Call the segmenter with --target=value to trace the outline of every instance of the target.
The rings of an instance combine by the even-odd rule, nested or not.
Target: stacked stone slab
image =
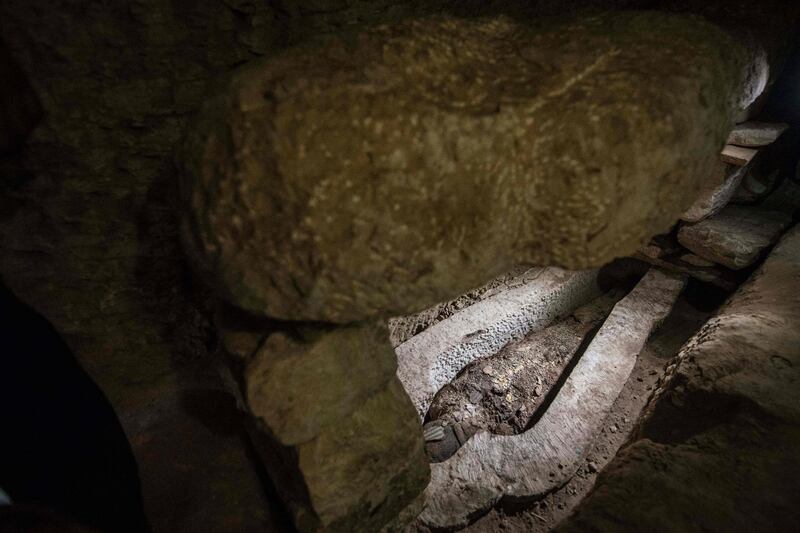
[[[553,267],[541,269],[538,276],[518,287],[507,290],[484,301],[477,303],[415,336],[396,348],[398,359],[398,375],[423,421],[434,395],[466,366],[477,358],[496,353],[508,343],[549,325],[556,318],[565,316],[598,295],[597,270],[572,272]]]
[[[701,257],[735,270],[741,269],[754,263],[765,248],[776,242],[782,232],[791,222],[791,216],[781,212],[741,206],[728,206],[715,216],[696,224],[683,226],[678,233],[678,241],[685,247]]]
[[[242,408],[249,414],[251,435],[263,461],[300,531],[375,531],[393,522],[395,518],[426,487],[429,472],[415,411],[396,375],[396,363],[385,326],[369,323],[353,327],[323,328],[309,325],[280,330],[263,323],[251,325],[231,317],[231,310],[223,310],[217,320],[230,377],[228,381]]]
[[[507,19],[423,19],[375,28],[355,36],[304,45],[243,69],[207,104],[188,134],[181,153],[184,245],[194,267],[223,300],[254,315],[285,321],[247,361],[233,365],[233,376],[263,461],[301,530],[366,531],[379,528],[418,499],[427,475],[419,419],[393,374],[394,355],[374,323],[430,307],[474,287],[517,264],[554,264],[576,269],[595,266],[632,252],[653,234],[663,231],[689,206],[709,172],[735,114],[747,107],[762,89],[766,74],[761,52],[743,48],[718,27],[689,16],[644,12],[600,15],[546,25],[520,23]]]
[[[227,300],[252,312],[289,320],[317,320],[344,323],[379,315],[396,316],[414,312],[464,292],[518,263],[552,264],[574,269],[596,266],[634,251],[650,236],[667,229],[690,204],[710,171],[743,96],[763,73],[744,68],[752,58],[728,34],[696,18],[653,12],[600,15],[558,25],[523,25],[504,18],[485,20],[426,19],[368,31],[353,41],[297,48],[240,72],[220,95],[210,100],[196,125],[189,130],[183,158],[184,240],[198,268]]]

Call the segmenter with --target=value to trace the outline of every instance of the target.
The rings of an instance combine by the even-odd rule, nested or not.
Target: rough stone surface
[[[391,318],[388,323],[391,345],[396,347],[434,324],[475,303],[483,300],[508,289],[517,287],[534,278],[541,272],[542,268],[518,267],[511,271],[495,278],[478,288],[447,302],[441,303],[417,314]]]
[[[768,123],[751,121],[736,125],[729,135],[726,143],[744,147],[759,147],[768,145],[777,140],[780,135],[789,127],[786,123]]]
[[[680,257],[680,259],[682,262],[690,264],[694,266],[703,267],[713,267],[715,263],[693,254],[685,254]]]
[[[796,505],[800,489],[800,461],[797,454],[800,437],[800,345],[800,231],[797,227],[786,235],[747,284],[687,343],[676,359],[667,368],[672,375],[658,390],[652,401],[652,416],[643,429],[640,439],[624,450],[600,478],[594,492],[558,531],[792,531],[800,521],[800,508]]]
[[[728,163],[739,166],[746,166],[753,160],[758,153],[758,150],[732,145],[726,145],[723,149],[720,155],[722,161]]]
[[[528,498],[542,495],[563,484],[576,472],[631,371],[639,354],[651,332],[668,314],[685,283],[685,278],[652,269],[630,293],[617,304],[572,371],[550,406],[535,426],[522,435],[500,436],[479,432],[447,462],[432,464],[431,482],[426,490],[426,507],[420,518],[427,525],[434,527],[460,527],[503,497]]]
[[[745,176],[749,171],[750,165],[740,166],[730,165],[720,161],[716,165],[709,182],[710,186],[703,190],[695,202],[688,210],[681,215],[682,220],[692,223],[700,221],[715,214],[728,204]]]
[[[687,254],[685,249],[680,248],[674,249],[664,248],[652,243],[649,256],[641,251],[636,254],[635,258],[665,270],[686,275],[703,282],[712,284],[727,291],[734,291],[744,279],[737,272],[713,263],[693,254]],[[699,265],[701,261],[712,264],[711,266]],[[694,256],[696,259],[686,256]],[[671,246],[671,242],[667,246]]]
[[[519,263],[560,265],[580,270],[632,252],[651,236],[668,228],[693,199],[712,166],[735,113],[764,72],[750,70],[752,57],[720,29],[691,16],[643,12],[599,15],[556,24],[524,25],[509,18],[471,19],[432,18],[373,29],[349,40],[297,48],[238,73],[224,91],[208,102],[182,150],[185,243],[196,266],[224,298],[252,312],[285,319],[347,322],[377,315],[395,316],[417,311],[458,294]]]
[[[395,374],[396,364],[385,327],[366,325],[327,329],[304,326],[292,332],[271,332],[252,354],[243,359],[239,353],[230,354],[234,368],[241,369],[237,377],[251,421],[251,434],[270,477],[300,531],[364,531],[377,530],[393,521],[421,492],[428,480],[429,468],[424,452],[423,433],[413,407]]]
[[[761,252],[768,246],[774,243],[791,221],[791,217],[784,213],[743,206],[729,206],[715,216],[693,225],[683,226],[678,233],[678,242],[699,256],[732,269],[740,269],[750,265],[757,260]]]
[[[545,327],[558,317],[564,316],[599,294],[596,282],[597,271],[568,272],[554,267],[539,270],[539,275],[520,287],[508,290],[469,307],[413,337],[396,348],[398,364],[397,374],[408,393],[421,419],[424,419],[434,395],[469,363],[480,357],[496,353],[510,341],[522,338],[531,331]]]

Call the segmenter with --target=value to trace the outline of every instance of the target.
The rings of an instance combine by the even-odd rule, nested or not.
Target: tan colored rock
[[[633,291],[617,304],[581,357],[550,406],[533,428],[520,435],[502,436],[479,432],[446,462],[433,464],[431,482],[426,490],[426,506],[420,517],[421,522],[432,528],[461,528],[478,514],[485,511],[502,498],[531,499],[544,495],[562,485],[573,476],[586,456],[608,413],[631,372],[638,356],[652,330],[666,317],[685,284],[685,277],[668,274],[653,269],[646,274]]]
[[[681,219],[691,223],[698,222],[716,213],[728,204],[749,170],[751,165],[740,166],[727,164],[720,160],[716,165],[709,182],[709,186],[701,192],[694,204],[685,212],[681,215]]]
[[[759,147],[768,145],[774,142],[789,126],[784,123],[768,123],[762,122],[751,121],[740,124],[737,124],[728,136],[726,143],[744,147]]]
[[[239,72],[224,91],[210,101],[189,134],[182,152],[185,245],[195,266],[225,299],[249,311],[282,319],[343,322],[415,312],[457,295],[518,263],[561,265],[573,269],[597,266],[638,249],[651,235],[665,231],[693,200],[739,107],[748,103],[763,73],[748,62],[754,59],[726,33],[696,17],[653,12],[598,15],[556,25],[528,25],[507,19],[422,19],[370,30],[349,41],[299,47]]]
[[[533,267],[516,267],[510,271],[499,276],[482,286],[447,302],[440,303],[419,313],[400,317],[392,317],[388,322],[391,343],[395,348],[415,335],[435,324],[472,305],[505,291],[522,285],[538,276],[542,269]]]
[[[423,434],[413,406],[395,375],[396,361],[385,327],[367,324],[327,329],[303,326],[291,332],[272,332],[250,355],[228,354],[250,421],[250,432],[265,467],[300,531],[376,531],[392,523],[400,513],[416,499],[428,481],[429,469],[424,451]],[[249,334],[229,327],[223,338],[245,340]],[[233,346],[252,346],[244,341]]]
[[[725,146],[720,154],[720,158],[724,162],[739,166],[746,166],[754,159],[758,152],[757,150],[728,144]]]
[[[748,266],[757,260],[762,251],[777,240],[782,232],[791,222],[791,217],[786,213],[742,206],[728,206],[715,216],[693,225],[682,226],[678,233],[678,241],[698,256],[735,270]]]

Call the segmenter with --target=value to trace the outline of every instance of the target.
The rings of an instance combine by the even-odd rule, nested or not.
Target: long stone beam
[[[425,508],[419,519],[426,525],[435,528],[454,528],[466,525],[471,518],[488,509],[503,497],[530,498],[541,496],[561,486],[573,476],[588,452],[613,404],[626,382],[645,343],[653,329],[667,316],[685,283],[685,278],[651,269],[630,293],[617,304],[583,354],[550,406],[533,428],[520,435],[502,436],[480,431],[447,462],[431,464],[431,481],[426,490]]]

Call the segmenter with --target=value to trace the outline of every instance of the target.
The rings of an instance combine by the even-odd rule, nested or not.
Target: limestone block
[[[751,99],[764,70],[751,66],[753,56],[727,33],[697,17],[654,12],[604,14],[545,24],[519,22],[505,17],[482,19],[427,18],[369,29],[357,36],[296,47],[242,70],[205,108],[188,132],[181,153],[184,242],[194,265],[221,297],[251,312],[283,319],[346,323],[376,316],[397,316],[415,312],[463,293],[516,264],[557,265],[572,269],[595,267],[634,251],[653,235],[667,230],[691,203],[711,169],[739,106]]]
[[[782,123],[768,123],[762,122],[751,121],[736,125],[729,135],[726,142],[733,145],[745,147],[759,147],[768,145],[776,141],[781,134],[788,128],[788,124]]]
[[[534,427],[520,435],[502,436],[479,432],[451,458],[444,462],[433,464],[431,482],[426,490],[426,506],[420,517],[424,524],[433,528],[454,528],[464,526],[477,514],[486,510],[504,496],[523,499],[540,496],[560,486],[573,476],[588,452],[614,402],[629,376],[639,354],[653,329],[667,316],[685,283],[685,278],[651,269],[630,293],[617,304],[583,354],[548,409]]]
[[[239,363],[242,394],[250,419],[250,432],[261,459],[300,531],[376,531],[394,522],[397,516],[419,496],[429,478],[429,467],[424,451],[422,430],[413,407],[396,376],[396,360],[384,326],[364,324],[335,328],[301,326],[292,331],[271,333],[255,352],[244,360],[237,354],[230,354],[234,363]]]
[[[788,231],[753,276],[683,348],[668,368],[672,377],[652,402],[658,419],[647,425],[641,439],[630,444],[605,471],[592,494],[557,531],[566,532],[605,531],[745,531],[792,530],[800,520],[796,496],[800,490],[800,460],[797,453],[800,442],[800,328],[800,227]],[[656,433],[657,428],[667,428],[666,432]]]
[[[741,206],[728,206],[714,217],[706,219],[696,224],[684,226],[678,231],[678,241],[689,250],[701,257],[732,269],[740,269],[750,265],[757,260],[762,251],[777,240],[781,233],[791,223],[791,216],[781,212]]]
[[[728,204],[744,178],[750,169],[750,165],[740,166],[727,164],[719,160],[709,182],[710,186],[703,190],[695,202],[680,218],[688,223],[698,222],[716,213]]]
[[[758,152],[759,151],[751,148],[742,147],[729,144],[725,146],[720,154],[720,158],[724,162],[739,166],[744,166],[749,164],[754,159]]]

